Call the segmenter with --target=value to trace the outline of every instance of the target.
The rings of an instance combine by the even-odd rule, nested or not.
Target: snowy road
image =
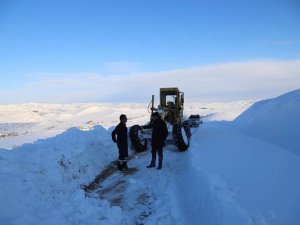
[[[100,183],[99,187],[95,189],[92,193],[88,193],[87,196],[97,198],[108,200],[111,204],[111,205],[121,207],[124,215],[123,224],[183,224],[176,219],[178,219],[175,213],[171,211],[177,205],[169,206],[174,200],[174,196],[170,196],[170,189],[174,186],[176,178],[176,167],[170,162],[166,162],[163,170],[159,171],[154,168],[148,170],[145,166],[149,164],[150,153],[148,151],[143,153],[138,154],[132,159],[128,163],[131,168],[131,171],[125,173],[117,171]],[[169,146],[165,151],[165,158],[176,158],[177,150]]]
[[[151,156],[150,151],[138,154],[130,160],[129,166],[135,170],[127,174],[117,171],[100,183],[98,187],[91,193],[86,194],[90,197],[108,200],[112,206],[117,206],[122,209],[123,217],[122,224],[202,224],[230,224],[232,220],[231,216],[234,216],[236,221],[240,222],[240,224],[252,224],[249,215],[243,210],[231,199],[233,195],[224,182],[210,174],[203,170],[203,165],[195,163],[194,156],[201,152],[201,147],[192,144],[191,148],[186,152],[179,152],[175,146],[168,145],[164,150],[164,165],[163,170],[159,171],[154,168],[150,169],[146,168],[150,161]],[[226,204],[229,204],[231,212],[226,212]],[[193,130],[194,133],[198,130]]]

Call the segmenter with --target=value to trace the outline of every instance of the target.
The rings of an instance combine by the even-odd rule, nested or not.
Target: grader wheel
[[[191,135],[190,128],[189,126],[185,124],[183,125],[179,124],[175,124],[173,127],[173,134],[174,142],[177,147],[180,151],[185,151],[188,149],[189,145],[190,137]]]
[[[147,140],[143,138],[143,137],[141,133],[141,127],[138,125],[134,125],[130,128],[129,132],[129,136],[133,147],[136,152],[142,152],[146,150],[147,148]]]

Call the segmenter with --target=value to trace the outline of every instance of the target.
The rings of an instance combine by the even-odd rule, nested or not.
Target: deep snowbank
[[[266,100],[256,103],[241,115],[233,122],[207,122],[193,136],[193,144],[191,148],[192,160],[206,176],[208,185],[207,191],[215,186],[215,191],[207,194],[217,196],[209,199],[211,204],[213,199],[219,199],[216,203],[218,210],[210,204],[206,205],[215,209],[214,211],[224,212],[218,223],[223,224],[230,224],[230,220],[239,224],[293,224],[298,225],[300,220],[300,180],[299,176],[300,166],[300,142],[298,133],[300,129],[300,90],[296,90],[273,99]],[[235,219],[245,219],[242,223]],[[234,212],[240,212],[234,216]],[[213,215],[214,219],[219,216]]]
[[[207,217],[207,221],[217,221],[212,224],[250,224],[261,225],[270,224],[274,225],[289,224],[298,225],[300,220],[299,212],[300,210],[300,179],[299,175],[300,167],[300,159],[297,155],[278,146],[260,139],[245,135],[232,127],[231,123],[212,122],[204,124],[193,136],[193,141],[189,152],[191,160],[198,172],[198,178],[200,173],[202,182],[198,196],[202,195],[204,191],[207,193],[203,198],[202,215]]]
[[[239,116],[234,120],[234,124],[240,129],[249,134],[256,137],[261,138],[288,149],[299,155],[300,155],[300,140],[299,136],[300,124],[300,89],[285,94],[275,98],[257,102]]]
[[[118,224],[120,213],[120,209],[116,207],[111,207],[107,201],[101,201],[94,199],[85,199],[84,191],[80,189],[80,184],[86,184],[93,180],[98,173],[106,165],[117,157],[117,151],[114,145],[110,145],[111,137],[105,129],[97,125],[92,131],[82,131],[76,128],[72,128],[64,133],[53,138],[38,141],[33,144],[27,144],[15,149],[12,151],[0,150],[0,200],[0,218],[1,224],[12,224],[16,225],[35,224],[100,224],[110,224],[111,219],[114,224]]]

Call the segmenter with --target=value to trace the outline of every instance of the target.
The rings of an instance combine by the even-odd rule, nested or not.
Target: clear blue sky
[[[192,0],[82,0],[51,0],[47,1],[35,0],[0,0],[0,86],[2,90],[11,89],[16,90],[38,74],[46,74],[56,76],[60,74],[72,74],[89,73],[101,76],[109,76],[114,74],[136,72],[153,72],[170,70],[222,63],[257,60],[261,59],[276,60],[292,60],[300,58],[300,0],[235,0],[231,1],[223,0],[208,1]]]

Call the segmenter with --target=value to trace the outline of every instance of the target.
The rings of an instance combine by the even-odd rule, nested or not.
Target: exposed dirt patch
[[[82,187],[85,191],[85,192],[89,193],[95,190],[99,187],[102,182],[112,175],[118,171],[117,166],[117,160],[116,160],[114,161],[113,161],[105,167],[105,169],[101,171],[99,175],[88,185],[82,185]],[[128,170],[123,172],[126,175],[135,174],[133,173],[137,172],[137,168],[129,168]],[[134,154],[130,156],[129,155],[128,160],[132,159],[135,155],[136,154]]]

